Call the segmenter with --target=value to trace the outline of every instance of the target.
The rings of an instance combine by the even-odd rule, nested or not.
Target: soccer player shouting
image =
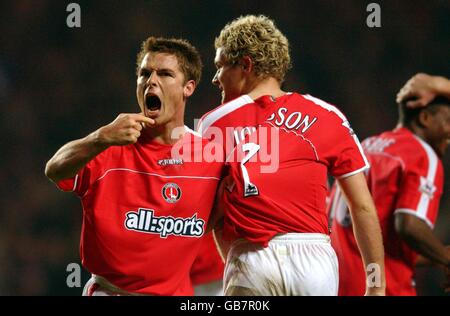
[[[200,247],[200,238],[204,234],[222,169],[223,163],[198,161],[199,156],[206,141],[184,126],[184,114],[186,101],[193,93],[200,79],[202,65],[198,51],[185,40],[149,37],[143,44],[137,60],[137,83],[136,94],[141,113],[120,114],[112,123],[101,127],[84,138],[72,141],[61,147],[47,163],[45,174],[64,191],[72,191],[80,197],[83,208],[83,223],[80,249],[82,265],[94,275],[85,287],[84,295],[124,295],[137,294],[160,295],[193,295],[193,290],[189,275],[190,268]],[[182,148],[188,151],[173,150]]]

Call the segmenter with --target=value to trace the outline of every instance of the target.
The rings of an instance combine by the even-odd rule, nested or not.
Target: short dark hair
[[[172,54],[176,56],[181,69],[185,78],[185,83],[189,80],[194,80],[198,86],[201,78],[202,67],[203,67],[200,55],[195,47],[190,44],[187,40],[182,39],[155,37],[150,37],[141,43],[141,49],[137,56],[137,74],[138,72],[142,61],[145,55],[150,52]]]
[[[409,108],[406,106],[406,102],[398,103],[399,115],[399,122],[406,126],[410,126],[413,121],[417,118],[422,111],[427,111],[434,115],[438,111],[440,106],[450,106],[450,99],[443,96],[438,96],[430,102],[427,106],[418,108]]]

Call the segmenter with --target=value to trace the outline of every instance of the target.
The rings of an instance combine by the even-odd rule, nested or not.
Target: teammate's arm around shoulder
[[[134,114],[120,114],[114,121],[107,125],[101,127],[84,138],[72,141],[62,146],[46,164],[45,173],[48,178],[55,182],[73,177],[91,160],[110,146],[131,144],[136,142],[141,133],[142,127],[141,123],[154,124],[153,120],[142,115]]]
[[[386,285],[384,267],[384,250],[381,231],[375,206],[367,186],[366,180],[362,171],[357,174],[338,180],[339,185],[345,195],[352,219],[353,227],[355,236],[363,261],[366,273],[366,295],[385,295],[385,289]]]

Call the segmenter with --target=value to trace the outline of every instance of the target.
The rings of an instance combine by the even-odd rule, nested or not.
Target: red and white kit
[[[292,93],[279,98],[274,101],[269,98],[259,99],[255,101],[269,103],[264,106],[270,114],[264,123],[259,126],[258,131],[264,128],[278,130],[278,146],[271,144],[273,138],[270,133],[254,133],[259,138],[265,134],[270,136],[266,140],[256,143],[253,150],[251,145],[238,146],[250,160],[230,163],[231,171],[235,186],[232,192],[224,195],[227,214],[223,234],[231,240],[243,238],[266,247],[271,238],[280,233],[318,233],[328,235],[328,222],[326,213],[327,177],[328,173],[337,178],[343,178],[360,172],[368,168],[368,163],[357,138],[344,115],[335,107],[309,95],[303,95]],[[279,148],[279,169],[273,173],[262,173],[261,168],[265,163],[259,159],[261,153],[267,153],[271,148]],[[253,152],[257,159],[250,157]]]
[[[328,172],[337,177],[346,177],[365,170],[368,164],[357,139],[344,115],[333,106],[311,96],[289,93],[276,99],[267,95],[238,108],[244,111],[247,107],[252,118],[261,119],[257,128],[248,128],[243,124],[242,133],[233,133],[238,144],[233,155],[229,156],[230,173],[235,185],[224,194],[225,214],[224,239],[238,242],[231,249],[228,255],[224,291],[234,286],[247,288],[260,295],[337,295],[337,262],[329,241],[326,211],[327,181]],[[262,173],[262,167],[268,163],[261,154],[271,152],[275,147],[278,152],[278,169],[271,173]],[[272,275],[274,262],[282,263],[289,273],[280,271],[278,275]],[[263,277],[270,277],[274,284],[284,288],[269,287],[274,291],[267,291]],[[250,276],[241,269],[241,261],[248,265],[247,271],[256,271],[255,275]],[[242,245],[242,239],[252,244]],[[299,281],[299,274],[306,276]],[[221,107],[224,108],[239,98]],[[318,266],[322,267],[320,272],[316,271]],[[278,131],[273,138],[273,130]],[[260,245],[257,250],[254,245]],[[305,255],[309,258],[306,262]]]
[[[152,141],[144,141],[140,138],[136,144],[110,147],[88,163],[74,178],[61,181],[57,184],[62,190],[73,191],[81,198],[83,209],[83,222],[80,248],[82,263],[86,269],[96,276],[115,287],[127,292],[154,295],[193,295],[193,290],[189,274],[193,262],[201,245],[199,240],[204,234],[219,180],[223,171],[223,163],[215,162],[193,162],[192,157],[202,148],[198,143],[205,145],[207,141],[189,131],[173,146],[162,144]],[[186,145],[181,159],[172,156],[172,147]],[[191,153],[186,152],[189,148],[193,149]]]
[[[246,135],[256,130],[256,126],[267,117],[265,106],[270,103],[264,102],[255,103],[248,95],[243,95],[212,110],[204,115],[198,123],[197,130],[202,136],[218,143],[223,144],[225,156],[222,158],[225,159],[236,146],[244,139]],[[202,284],[217,280],[222,279],[223,275],[224,265],[218,252],[211,233],[205,235],[198,257],[192,267],[191,275],[193,284]],[[270,97],[262,97],[263,100]]]
[[[369,188],[375,202],[383,235],[385,252],[386,295],[416,295],[413,279],[414,266],[417,254],[402,241],[395,232],[394,219],[396,213],[406,213],[419,217],[432,228],[438,215],[439,202],[443,189],[443,169],[442,164],[432,148],[406,128],[398,128],[367,139],[362,144],[371,165],[367,178]],[[362,262],[353,234],[352,225],[347,206],[339,189],[334,186],[331,196],[330,215],[333,219],[332,226],[332,243],[337,253],[340,264],[340,280],[339,295],[363,295],[365,288],[365,274]]]

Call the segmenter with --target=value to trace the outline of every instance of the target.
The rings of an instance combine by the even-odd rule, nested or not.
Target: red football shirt
[[[396,233],[394,225],[394,218],[396,213],[407,213],[418,217],[433,227],[438,213],[439,203],[443,188],[443,168],[441,162],[431,147],[406,128],[399,128],[367,139],[362,143],[371,166],[367,176],[368,184],[376,206],[384,240],[387,295],[417,295],[413,283],[413,276],[416,257],[416,253],[403,242]],[[365,291],[365,274],[363,265],[353,233],[352,225],[347,206],[339,189],[334,185],[331,195],[330,214],[332,221],[332,243],[337,253],[340,265],[339,270],[340,274],[339,295],[363,295]]]
[[[216,190],[223,168],[223,163],[215,162],[193,162],[194,155],[198,158],[206,141],[188,131],[182,139],[173,146],[161,144],[153,141],[145,142],[140,139],[136,144],[124,146],[112,146],[90,161],[74,178],[61,181],[57,186],[66,191],[73,191],[81,198],[83,209],[83,222],[80,249],[82,264],[92,273],[103,277],[116,286],[127,291],[155,295],[192,295],[193,291],[189,273],[200,246],[199,238],[203,236],[213,203]],[[181,153],[181,156],[173,156],[172,152]]]
[[[224,196],[225,210],[224,238],[230,240],[241,238],[266,246],[275,235],[281,233],[319,233],[328,234],[328,226],[326,212],[327,178],[328,173],[336,177],[346,177],[365,170],[368,164],[357,138],[344,115],[335,107],[312,96],[289,93],[275,100],[269,97],[260,98],[254,102],[267,118],[258,128],[236,147],[237,156],[229,155],[232,176],[235,184]],[[278,159],[278,168],[273,168],[275,159]]]
[[[256,103],[247,95],[243,95],[212,110],[204,115],[199,122],[197,128],[198,132],[204,137],[223,145],[225,155],[223,159],[244,139],[246,135],[256,130],[256,126],[265,119],[267,115],[265,107],[268,103],[261,102]],[[192,281],[194,285],[201,284],[212,281],[221,279],[223,275],[224,265],[218,252],[211,233],[204,236],[199,254],[194,263],[191,272]],[[262,98],[269,98],[268,96]]]

